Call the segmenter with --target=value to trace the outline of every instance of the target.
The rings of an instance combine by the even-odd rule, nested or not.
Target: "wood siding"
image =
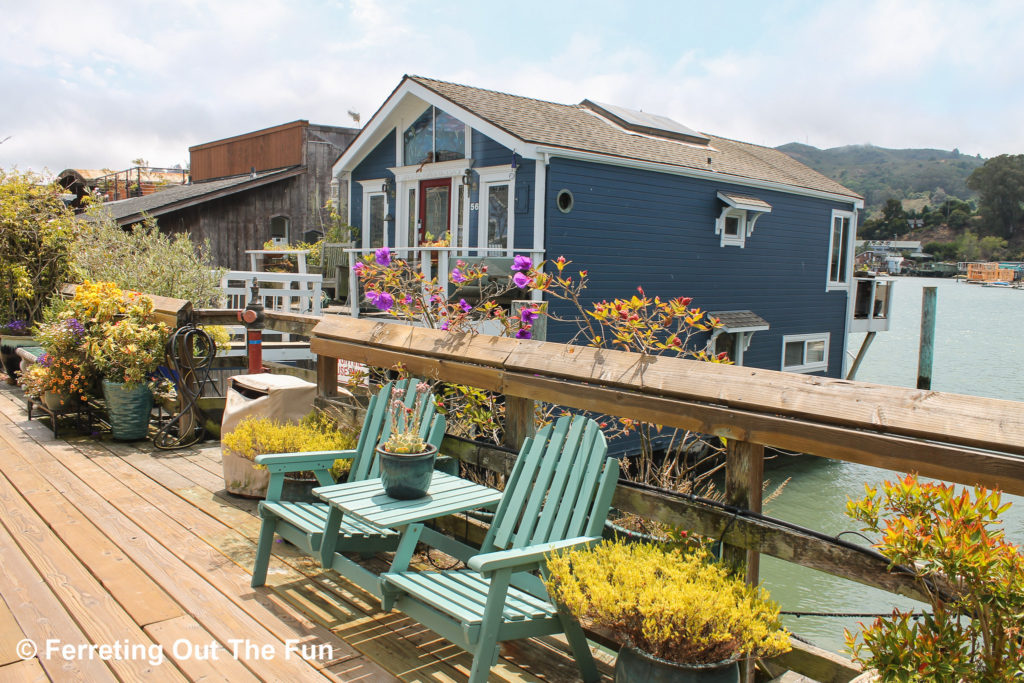
[[[363,188],[357,181],[382,178],[394,176],[386,169],[396,166],[396,134],[393,129],[360,163],[352,172],[352,186],[349,199],[351,212],[350,224],[361,229],[356,242],[357,247],[362,245],[361,239],[364,226],[362,225],[363,203]],[[394,220],[386,225],[388,233],[387,244],[395,245]],[[388,213],[395,215],[395,198],[388,197]]]
[[[647,294],[664,297],[691,296],[695,305],[708,311],[751,310],[770,322],[771,330],[756,332],[744,358],[744,365],[775,370],[781,369],[783,335],[830,332],[828,376],[839,377],[842,369],[847,299],[846,291],[825,291],[831,209],[853,210],[848,204],[744,187],[740,185],[555,158],[549,163],[546,199],[546,255],[550,260],[562,255],[573,262],[572,271],[589,270],[590,283],[586,302],[631,296],[641,284]],[[755,196],[772,204],[772,212],[759,218],[744,248],[720,246],[720,238],[713,230],[722,205],[716,195],[722,190]],[[558,192],[566,188],[574,194],[574,207],[569,214],[561,213],[554,203]],[[567,340],[571,331],[567,325],[550,324],[548,340]],[[552,303],[556,313],[568,313],[564,305]]]
[[[303,164],[303,150],[304,130],[309,124],[305,120],[291,123],[222,140],[190,147],[191,170],[194,182],[216,178],[238,175],[250,172],[253,167],[261,171]]]

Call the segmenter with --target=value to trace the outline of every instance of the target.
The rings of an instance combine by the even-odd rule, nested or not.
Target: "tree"
[[[46,183],[36,174],[0,170],[0,324],[18,319],[31,324],[41,320],[44,307],[63,284],[71,279],[71,265],[73,246],[81,225],[61,198],[64,189],[55,183]]]
[[[1024,155],[1000,155],[989,160],[972,172],[967,181],[969,187],[979,193],[980,212],[984,215],[986,224],[994,233],[1008,237],[1013,235],[1024,217]]]
[[[1008,243],[1005,239],[995,236],[986,236],[981,239],[978,244],[981,257],[983,260],[990,261],[1001,259],[1005,254]]]

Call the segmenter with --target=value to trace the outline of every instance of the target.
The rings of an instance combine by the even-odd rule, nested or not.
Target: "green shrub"
[[[30,325],[41,320],[44,308],[62,285],[72,279],[72,255],[81,226],[71,210],[65,206],[61,196],[64,190],[54,183],[45,183],[35,174],[0,170],[0,324],[21,319]]]
[[[91,216],[91,221],[81,235],[75,246],[75,265],[80,277],[85,280],[113,282],[123,288],[148,294],[190,300],[197,308],[215,305],[219,296],[219,282],[222,273],[213,264],[208,241],[197,245],[184,233],[172,237],[160,232],[156,219],[149,217],[129,230],[124,230],[108,217],[104,217],[100,206]]]
[[[358,435],[348,431],[337,429],[333,421],[323,413],[313,412],[301,420],[298,424],[278,421],[268,418],[246,418],[233,430],[222,437],[222,446],[252,461],[260,454],[342,450],[354,449],[358,440]],[[336,480],[348,471],[351,463],[349,459],[338,459],[331,470]]]

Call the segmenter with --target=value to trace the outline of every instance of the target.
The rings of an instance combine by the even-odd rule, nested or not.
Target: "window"
[[[450,115],[431,106],[403,133],[403,152],[405,165],[455,160],[466,158],[466,125]]]
[[[718,192],[717,197],[723,204],[721,212],[715,223],[715,233],[720,235],[720,246],[735,246],[744,247],[746,239],[753,233],[756,222],[760,216],[771,213],[772,208],[770,204],[760,199],[730,192]]]
[[[287,216],[276,216],[271,218],[270,223],[270,238],[277,244],[287,244],[289,240],[289,227],[290,221]]]
[[[828,288],[846,287],[849,283],[850,257],[850,248],[852,237],[853,213],[834,210],[832,214],[832,223],[830,237],[828,274]]]
[[[572,193],[567,189],[561,189],[556,198],[556,204],[559,210],[563,213],[568,213],[572,210],[574,203],[574,198]]]
[[[480,178],[479,201],[480,208],[478,230],[478,244],[485,248],[511,250],[514,244],[514,212],[515,172],[510,165],[477,169]]]
[[[783,347],[782,370],[794,372],[814,372],[827,370],[828,360],[829,333],[818,333],[820,334],[786,335],[783,339]]]
[[[377,193],[369,196],[368,219],[367,223],[368,227],[367,233],[369,238],[368,248],[378,248],[384,246],[385,232],[386,198],[383,193]]]

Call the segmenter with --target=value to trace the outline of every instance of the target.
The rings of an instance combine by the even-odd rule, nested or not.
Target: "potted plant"
[[[414,499],[424,496],[430,484],[438,448],[425,441],[421,423],[424,401],[433,400],[426,382],[418,382],[413,397],[406,397],[403,390],[393,386],[387,405],[387,412],[390,423],[389,437],[377,447],[382,484],[388,496],[400,499]]]
[[[153,403],[153,395],[148,382],[163,360],[169,331],[164,323],[150,322],[151,300],[148,305],[134,306],[135,310],[124,317],[101,325],[97,336],[88,343],[88,356],[102,375],[102,391],[105,399],[113,437],[118,440],[138,440],[146,437]]]
[[[249,417],[241,422],[230,432],[222,437],[222,459],[226,491],[246,497],[265,498],[269,480],[269,473],[266,468],[253,462],[258,455],[269,453],[290,453],[345,450],[354,448],[358,439],[352,431],[337,429],[333,421],[322,413],[314,411],[296,424],[267,418]],[[286,475],[282,499],[316,501],[310,492],[317,484],[311,471]],[[337,481],[346,475],[350,464],[349,459],[338,459],[331,470]]]
[[[615,680],[621,683],[631,681],[739,681],[739,659],[750,656],[767,658],[789,650],[789,636],[779,623],[778,607],[769,600],[766,592],[730,574],[723,566],[710,561],[708,553],[702,548],[686,551],[653,545],[605,541],[593,547],[552,554],[547,560],[546,583],[550,596],[587,625],[608,632],[623,645],[616,663]]]
[[[870,627],[861,626],[862,642],[848,630],[845,638],[856,662],[876,670],[882,680],[1000,681],[1019,680],[1024,673],[1024,644],[1021,640],[1021,625],[1024,612],[1024,555],[1019,547],[1006,541],[999,518],[1011,505],[1001,503],[1000,492],[977,487],[971,496],[965,489],[958,494],[953,485],[918,481],[917,475],[909,475],[895,482],[884,482],[880,490],[867,485],[864,499],[848,502],[847,514],[865,524],[865,530],[880,535],[875,547],[902,571],[912,571],[929,595],[931,606],[918,620],[913,614],[894,610],[891,616],[876,618]]]

